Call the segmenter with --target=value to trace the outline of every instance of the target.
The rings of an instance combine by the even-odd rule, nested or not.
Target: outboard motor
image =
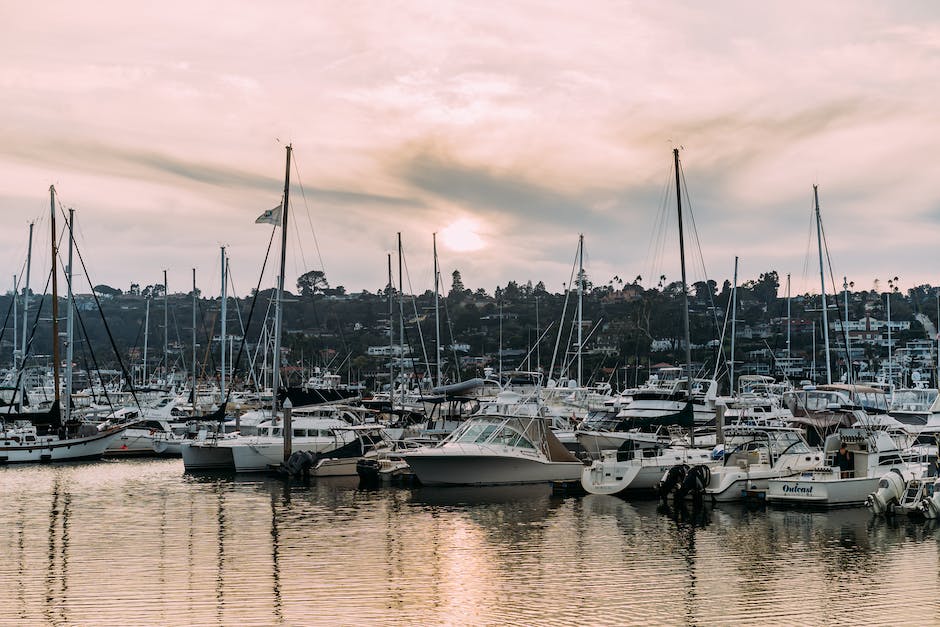
[[[686,464],[681,464],[672,467],[667,470],[660,482],[658,486],[660,497],[664,500],[683,483],[689,468]]]
[[[940,478],[933,485],[933,490],[931,495],[924,498],[919,505],[925,519],[935,519],[940,518]]]
[[[866,505],[877,515],[890,515],[903,494],[906,486],[906,480],[898,469],[892,469],[881,478],[879,482],[878,487],[874,493],[870,494],[866,500]]]
[[[319,459],[319,455],[308,451],[295,451],[290,456],[287,461],[283,463],[284,469],[289,476],[298,476],[305,475],[316,464]]]
[[[687,494],[691,494],[693,498],[700,499],[704,493],[706,487],[710,481],[710,468],[705,465],[697,465],[689,469],[676,493],[677,498],[684,498]]]

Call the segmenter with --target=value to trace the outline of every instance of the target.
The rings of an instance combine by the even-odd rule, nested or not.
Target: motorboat
[[[820,466],[824,460],[822,452],[810,448],[799,429],[790,427],[761,426],[763,427],[735,426],[726,428],[723,433],[722,463],[717,466],[703,465],[698,473],[701,477],[697,484],[682,494],[694,498],[699,498],[712,502],[723,502],[745,500],[751,498],[759,500],[765,499],[770,479],[788,477]],[[679,491],[681,484],[675,483],[672,491],[663,488],[663,495]],[[663,483],[670,478],[664,475]]]
[[[664,445],[636,440],[627,440],[620,449],[604,451],[601,458],[583,469],[581,477],[581,484],[585,491],[591,494],[606,494],[622,496],[629,494],[652,494],[658,487],[664,475],[674,467],[717,466],[722,460],[712,457],[712,449],[696,448],[680,445]],[[689,475],[685,471],[682,481]]]
[[[268,470],[284,461],[284,444],[283,419],[279,416],[259,423],[256,435],[246,436],[236,433],[228,434],[204,430],[194,439],[182,445],[182,456],[186,470],[225,470],[237,472],[259,472]],[[321,411],[327,406],[317,406],[320,411],[310,414],[297,413],[292,419],[291,432],[292,451],[308,451],[315,454],[328,453],[354,441],[356,437],[348,428],[351,423],[342,419],[356,414],[338,411],[325,418]]]
[[[400,457],[407,462],[421,483],[430,486],[465,485],[492,485],[562,481],[579,481],[583,464],[566,449],[554,435],[545,420],[536,416],[480,415],[467,420],[438,445],[401,453]]]
[[[892,471],[910,477],[923,475],[927,468],[926,461],[899,448],[897,443],[885,430],[866,428],[849,428],[839,430],[827,437],[824,446],[824,462],[817,467],[803,470],[798,474],[769,480],[766,497],[769,502],[776,504],[797,504],[830,507],[863,505],[874,490],[885,473]],[[835,456],[843,444],[850,455],[851,468],[844,470],[837,465]]]

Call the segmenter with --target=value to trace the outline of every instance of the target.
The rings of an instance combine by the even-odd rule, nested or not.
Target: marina
[[[598,624],[751,624],[764,621],[793,624],[834,624],[854,615],[861,623],[922,624],[938,618],[940,603],[933,592],[940,559],[937,524],[875,518],[864,508],[823,511],[752,509],[732,504],[700,509],[665,509],[654,500],[630,502],[610,496],[554,496],[547,485],[469,488],[359,489],[356,479],[324,478],[303,486],[261,476],[187,475],[179,460],[120,460],[49,466],[30,465],[0,469],[0,489],[6,497],[0,512],[0,549],[3,559],[0,622],[109,625],[144,624],[573,624],[587,619]],[[812,590],[815,602],[807,602],[802,591]]]
[[[931,155],[940,138],[940,7],[930,3],[635,2],[451,1],[131,3],[101,0],[93,6],[8,2],[0,50],[0,402],[0,626],[542,625],[940,625],[940,282],[937,278],[940,196]]]

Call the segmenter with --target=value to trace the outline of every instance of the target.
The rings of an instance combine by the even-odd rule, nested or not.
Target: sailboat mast
[[[226,379],[227,373],[226,367],[227,337],[227,260],[224,245],[221,248],[221,311],[220,316],[221,320],[220,343],[220,363],[221,367],[220,378],[220,403],[225,400]]]
[[[682,312],[683,316],[687,377],[687,401],[690,407],[692,403],[692,367],[691,352],[690,329],[688,307],[688,295],[685,256],[683,221],[681,198],[681,178],[678,148],[674,148],[674,165],[676,181],[676,193],[679,237],[683,306]],[[694,423],[690,429],[690,442],[693,447],[695,443],[694,432]]]
[[[66,424],[71,419],[71,399],[73,387],[74,321],[74,296],[72,284],[73,279],[74,215],[74,209],[69,208],[69,221],[68,264],[66,270],[66,277],[68,293],[66,343],[66,372],[65,381],[66,399],[64,411]]]
[[[58,406],[60,399],[60,355],[58,313],[57,268],[57,247],[55,213],[55,193],[54,186],[50,186],[50,220],[52,257],[51,266],[52,304],[52,329],[53,365],[55,398],[55,405]]]
[[[789,272],[787,275],[787,336],[786,345],[788,364],[788,373],[790,364],[789,360],[791,356],[791,280],[791,276]]]
[[[387,256],[388,264],[388,288],[389,324],[389,373],[390,377],[389,390],[389,394],[391,411],[394,412],[395,389],[394,347],[395,343],[394,338],[394,300],[393,296],[394,292],[392,282],[393,278],[392,271],[392,257],[389,252]]]
[[[848,327],[849,321],[848,283],[847,279],[844,275],[844,296],[845,322],[844,329],[846,349],[846,381],[849,385],[853,383],[853,374],[850,339]]]
[[[893,347],[891,325],[891,292],[894,286],[890,286],[886,295],[887,313],[887,321],[888,343],[887,352],[888,378],[886,378],[886,382],[893,384],[893,374],[892,361]]]
[[[731,357],[729,367],[729,377],[730,393],[734,395],[735,385],[734,375],[735,353],[736,325],[736,298],[738,270],[738,263],[739,259],[737,255],[735,259],[732,294],[731,325]]]
[[[197,301],[196,278],[196,269],[192,268],[192,275],[193,279],[192,286],[192,355],[191,374],[192,396],[192,408],[195,416],[197,393]]]
[[[398,252],[399,290],[398,295],[400,332],[399,337],[399,353],[400,377],[404,380],[405,368],[404,356],[405,336],[405,326],[403,310],[403,253],[401,233],[397,233]]]
[[[168,292],[167,271],[165,268],[163,272],[164,278],[164,344],[163,348],[164,358],[164,384],[166,385],[169,380],[169,366],[168,343]]]
[[[825,350],[827,384],[831,384],[831,365],[829,341],[828,320],[828,311],[826,296],[823,259],[822,246],[821,221],[818,197],[818,186],[814,184],[813,188],[816,219],[821,287],[821,296]]]
[[[147,385],[148,376],[147,369],[148,352],[149,330],[149,312],[151,299],[148,297],[145,302],[145,316],[144,333],[142,374],[141,385],[143,387]]]
[[[578,309],[577,314],[578,318],[577,339],[578,348],[577,349],[577,386],[582,387],[582,356],[583,312],[583,293],[584,279],[583,256],[583,243],[584,238],[583,234],[579,234],[579,261],[578,284]]]
[[[499,326],[498,339],[499,343],[498,350],[498,371],[500,380],[502,380],[503,366],[503,300],[501,295],[499,303]]]
[[[27,336],[29,335],[28,326],[28,315],[30,295],[31,258],[33,237],[34,224],[32,221],[29,225],[29,232],[25,284],[23,291],[23,317],[22,332],[20,340],[20,352],[21,366],[25,371],[26,359],[26,350]],[[20,382],[18,398],[18,411],[22,411],[25,388],[25,372],[24,375],[19,377]]]
[[[286,148],[286,161],[281,221],[281,242],[280,269],[278,279],[275,319],[274,357],[273,388],[273,406],[272,416],[276,417],[281,378],[281,339],[284,279],[286,260],[287,230],[288,220],[290,168],[292,147],[290,143]]]
[[[439,388],[442,384],[442,367],[440,337],[439,292],[439,274],[438,259],[436,243],[436,233],[433,233],[433,240],[434,268],[434,287],[435,309],[436,350],[437,381],[436,384]]]
[[[690,330],[688,308],[688,297],[684,239],[682,206],[681,199],[681,179],[678,148],[673,148],[676,183],[677,208],[680,250],[681,274],[683,302],[682,319],[683,319],[688,389],[688,402],[692,401],[692,366],[691,353]]]
[[[18,286],[17,275],[13,274],[13,299],[12,303],[13,331],[12,363],[14,372],[18,369],[18,340],[19,336],[18,331],[18,313],[17,309],[19,297],[18,292]]]

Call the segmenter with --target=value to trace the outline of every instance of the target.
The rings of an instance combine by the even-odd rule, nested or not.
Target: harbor
[[[102,0],[94,5],[10,3],[0,48],[0,463],[0,626],[542,625],[940,625],[940,279],[940,192],[931,156],[940,139],[940,7],[927,3],[594,2],[399,0],[393,2],[131,3]]]
[[[325,478],[303,486],[263,476],[186,475],[179,460],[121,460],[50,466],[22,466],[0,469],[0,487],[7,499],[0,513],[0,548],[4,557],[2,623],[123,625],[137,624],[573,624],[587,619],[597,624],[834,624],[842,622],[920,625],[935,619],[940,607],[933,592],[939,557],[937,523],[876,519],[864,508],[827,511],[756,509],[730,504],[700,509],[664,509],[655,499],[632,502],[609,496],[553,496],[548,485],[466,488],[360,489],[355,479]]]

